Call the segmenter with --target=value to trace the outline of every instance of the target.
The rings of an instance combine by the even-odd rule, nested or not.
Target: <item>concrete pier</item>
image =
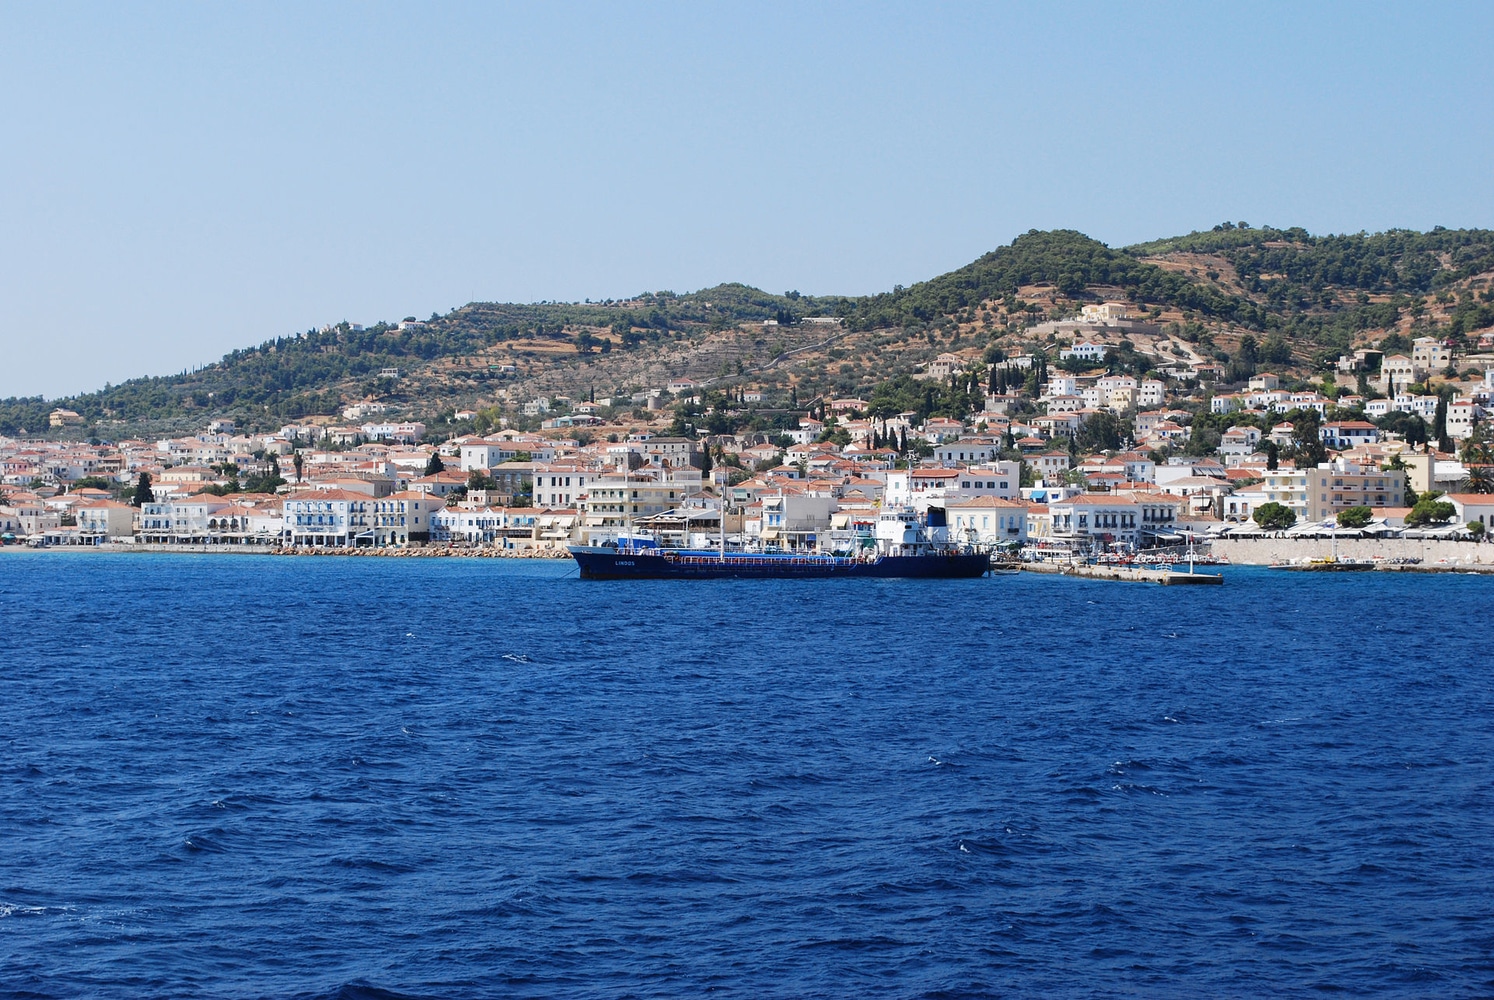
[[[1079,577],[1090,579],[1126,582],[1154,583],[1161,585],[1220,585],[1224,581],[1220,574],[1178,572],[1166,569],[1125,566],[1057,563],[1023,563],[1022,571]]]

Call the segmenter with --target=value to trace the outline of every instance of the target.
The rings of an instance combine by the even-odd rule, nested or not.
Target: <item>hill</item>
[[[661,290],[621,301],[523,304],[472,303],[443,316],[356,328],[346,324],[266,341],[196,371],[131,381],[67,399],[15,398],[0,400],[0,434],[39,433],[55,405],[78,411],[87,432],[105,437],[187,430],[213,415],[233,416],[246,428],[267,428],[375,398],[412,417],[432,418],[459,406],[509,405],[540,393],[627,393],[683,376],[848,393],[915,367],[941,351],[1024,344],[1034,324],[1074,313],[1084,301],[1121,300],[1163,332],[1157,340],[1173,350],[1229,362],[1250,339],[1272,363],[1312,370],[1353,346],[1431,334],[1459,343],[1494,324],[1494,231],[1465,230],[1314,236],[1305,231],[1225,223],[1210,230],[1115,250],[1076,231],[1032,231],[956,270],[904,288],[866,297],[776,295],[737,283],[681,294]]]

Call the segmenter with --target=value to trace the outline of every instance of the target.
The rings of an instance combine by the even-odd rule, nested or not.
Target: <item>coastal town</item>
[[[244,552],[400,552],[564,556],[569,545],[603,545],[633,531],[668,547],[800,552],[852,548],[884,508],[944,508],[953,539],[1016,559],[1126,558],[1198,545],[1228,557],[1230,540],[1339,537],[1483,542],[1494,515],[1487,416],[1494,411],[1494,354],[1454,358],[1441,340],[1420,337],[1404,352],[1361,350],[1339,358],[1334,370],[1311,382],[1262,371],[1233,386],[1201,356],[1153,340],[1148,357],[1129,338],[1138,326],[1122,303],[1103,303],[1047,330],[1054,348],[1009,356],[994,350],[941,353],[895,393],[878,386],[864,397],[798,399],[792,389],[678,379],[616,399],[548,397],[509,402],[511,417],[465,409],[446,416],[443,435],[375,400],[350,403],[339,412],[251,434],[220,417],[189,436],[152,440],[67,440],[78,415],[55,409],[47,437],[0,439],[0,541],[33,547]],[[731,430],[725,415],[771,417],[766,427]],[[896,410],[912,386],[930,406]],[[960,407],[940,407],[941,394],[966,400]]]

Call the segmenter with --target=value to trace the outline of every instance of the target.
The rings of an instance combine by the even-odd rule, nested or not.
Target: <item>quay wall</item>
[[[419,547],[321,547],[288,547],[226,544],[216,545],[111,543],[97,546],[68,545],[34,549],[24,546],[7,546],[3,551],[34,551],[91,553],[162,553],[237,556],[319,556],[391,558],[479,558],[568,560],[572,557],[566,548],[538,547],[519,549],[504,549],[493,547],[449,547],[442,545]]]
[[[1424,566],[1447,565],[1470,565],[1494,567],[1494,543],[1465,541],[1407,539],[1339,538],[1337,551],[1340,559],[1372,559],[1392,561],[1419,559]],[[1274,563],[1328,558],[1335,552],[1332,538],[1225,538],[1211,541],[1211,551],[1238,565],[1269,565]]]

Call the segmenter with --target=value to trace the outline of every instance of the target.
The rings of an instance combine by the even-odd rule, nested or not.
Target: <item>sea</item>
[[[0,996],[280,998],[654,997],[1450,997],[1494,995],[1494,689],[1489,635],[1494,579],[1455,575],[1289,573],[1227,567],[1224,587],[1172,588],[1027,575],[960,581],[581,581],[568,562],[21,552],[0,555]]]

